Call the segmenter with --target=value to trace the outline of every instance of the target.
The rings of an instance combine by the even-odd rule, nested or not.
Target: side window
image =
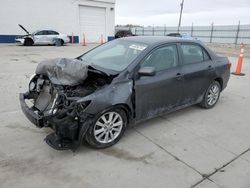
[[[208,54],[204,49],[203,51],[203,55],[204,61],[206,61],[210,60],[210,56]]]
[[[176,45],[169,45],[171,46],[167,46],[159,48],[152,52],[144,61],[141,66],[142,67],[154,67],[156,71],[159,71],[171,68],[177,66],[178,58]]]
[[[51,30],[49,30],[48,33],[48,35],[59,35],[59,33]]]
[[[42,35],[42,31],[40,31],[35,34],[36,35]]]
[[[36,35],[47,35],[47,31],[40,31],[35,34]]]
[[[184,64],[188,64],[200,62],[204,61],[205,58],[203,54],[204,53],[202,48],[200,46],[193,44],[181,44],[181,48],[183,53],[183,58]]]

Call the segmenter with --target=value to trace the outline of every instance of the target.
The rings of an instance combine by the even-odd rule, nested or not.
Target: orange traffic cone
[[[244,51],[244,47],[245,47],[243,43],[241,43],[240,48],[240,54],[238,60],[236,71],[237,72],[233,72],[232,74],[240,76],[244,76],[245,74],[241,72],[242,68],[243,61]]]
[[[101,44],[105,43],[104,42],[103,39],[103,35],[101,33]]]
[[[86,40],[84,32],[83,35],[83,46],[86,46]]]

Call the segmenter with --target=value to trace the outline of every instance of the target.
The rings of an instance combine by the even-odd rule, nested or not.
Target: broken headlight
[[[34,82],[30,82],[29,87],[29,91],[33,91],[36,87],[36,84]]]
[[[29,82],[29,91],[34,91],[36,87],[36,81],[35,80],[36,74],[34,74],[30,77]]]

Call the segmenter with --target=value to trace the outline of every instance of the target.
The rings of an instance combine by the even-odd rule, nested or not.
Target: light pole
[[[178,31],[177,29],[178,33],[181,25],[182,14],[184,2],[184,0],[182,0],[181,4],[180,5],[181,7],[179,20],[178,27]]]

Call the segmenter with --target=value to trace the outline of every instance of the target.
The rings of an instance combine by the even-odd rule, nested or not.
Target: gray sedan
[[[190,40],[171,37],[142,37],[136,36],[117,39],[97,47],[75,59],[60,58],[43,61],[37,66],[36,75],[30,80],[28,92],[19,94],[22,109],[27,118],[38,127],[51,127],[55,132],[46,137],[46,142],[55,149],[75,149],[82,144],[83,138],[91,146],[95,148],[103,148],[111,146],[120,140],[127,126],[199,103],[201,107],[208,109],[216,105],[219,99],[221,91],[226,87],[230,76],[230,70],[231,64],[227,58],[218,56],[203,44],[195,40]]]

